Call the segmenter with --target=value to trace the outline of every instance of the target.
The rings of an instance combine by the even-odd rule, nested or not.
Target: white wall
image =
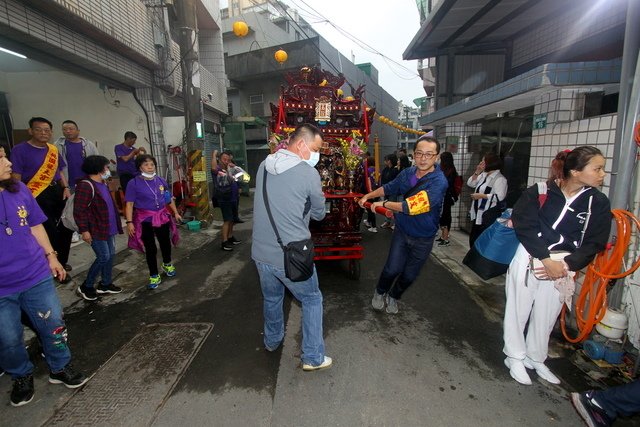
[[[146,118],[142,109],[129,92],[113,89],[103,92],[98,82],[87,79],[62,71],[46,71],[42,72],[0,73],[0,91],[6,92],[14,129],[28,129],[28,119],[34,116],[41,116],[50,120],[54,126],[54,140],[61,136],[61,122],[68,119],[77,122],[83,136],[97,143],[99,152],[109,158],[115,160],[114,146],[122,142],[125,131],[132,131],[138,135],[137,146],[144,146],[150,153],[150,146]]]
[[[165,145],[170,145],[175,146],[181,144],[183,139],[183,134],[185,127],[185,121],[184,117],[180,116],[181,117],[163,117],[163,129]]]

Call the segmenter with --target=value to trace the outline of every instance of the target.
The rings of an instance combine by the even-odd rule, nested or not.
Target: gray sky
[[[414,108],[413,99],[425,96],[421,80],[417,72],[417,61],[402,61],[402,54],[419,29],[419,14],[414,0],[285,0],[283,1],[299,11],[300,15],[320,34],[346,57],[350,60],[354,54],[356,63],[372,63],[378,71],[380,85],[395,98]],[[384,55],[389,59],[368,51],[343,35],[330,24],[321,22],[323,20],[311,8],[318,12],[340,28]],[[226,7],[228,1],[220,0],[220,7]],[[394,64],[393,60],[401,65]]]

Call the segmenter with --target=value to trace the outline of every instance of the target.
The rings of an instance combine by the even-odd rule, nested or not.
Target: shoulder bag
[[[274,221],[270,208],[266,189],[267,173],[265,168],[263,179],[263,189],[262,187],[264,201],[268,216],[272,227],[276,235],[278,242],[284,253],[284,265],[286,277],[293,282],[299,282],[307,280],[313,275],[314,267],[313,261],[314,253],[314,246],[312,238],[290,242],[285,246],[283,244]]]

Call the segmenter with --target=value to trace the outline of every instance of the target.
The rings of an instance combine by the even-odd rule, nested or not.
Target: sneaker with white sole
[[[398,309],[397,300],[391,296],[387,295],[386,300],[386,313],[391,314],[397,314],[399,310]]]
[[[527,372],[523,361],[515,358],[507,357],[504,361],[505,366],[509,369],[510,374],[514,380],[521,384],[526,385],[531,385],[532,383],[530,378]]]
[[[18,407],[27,404],[33,399],[34,395],[34,384],[32,375],[29,375],[13,380],[13,386],[12,391],[10,396],[11,406]]]
[[[150,276],[149,280],[148,289],[152,290],[157,288],[161,283],[161,279],[160,275],[153,275],[155,276]]]
[[[535,370],[539,377],[550,383],[555,384],[560,384],[561,382],[559,378],[555,376],[545,364],[541,362],[536,362],[532,360],[528,357],[525,357],[523,363],[526,368],[531,369],[535,369]]]
[[[373,308],[376,310],[380,311],[384,309],[384,294],[380,294],[376,291],[374,291],[374,295],[371,302]]]
[[[103,285],[105,284],[99,284],[96,289],[96,293],[99,295],[110,294],[117,294],[122,292],[122,288],[119,287],[113,284]]]
[[[77,293],[84,299],[88,301],[94,301],[98,299],[97,293],[95,287],[88,287],[83,284],[84,285],[80,285],[77,289]]]
[[[73,368],[72,364],[67,364],[62,371],[55,373],[51,372],[49,378],[49,382],[53,384],[64,384],[68,388],[74,389],[80,387],[85,384],[89,380],[83,374]]]
[[[370,227],[369,229],[368,227],[368,231],[373,233],[377,233],[378,231],[376,227]]]
[[[174,266],[170,263],[167,264],[163,263],[162,263],[161,267],[165,274],[169,277],[174,277],[176,274],[176,270]]]
[[[437,246],[440,247],[446,247],[450,246],[450,241],[448,240],[443,240],[439,242]]]
[[[314,365],[303,363],[302,368],[305,371],[313,371],[327,368],[331,366],[332,364],[332,358],[327,356],[324,356],[323,362],[319,365]]]
[[[589,427],[607,427],[611,425],[612,421],[609,417],[604,409],[600,407],[593,397],[593,391],[589,391],[582,393],[571,393],[571,400],[577,412]]]

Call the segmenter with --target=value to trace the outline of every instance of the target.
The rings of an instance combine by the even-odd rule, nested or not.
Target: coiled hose
[[[625,210],[614,209],[612,212],[617,231],[615,241],[608,245],[606,249],[598,254],[588,266],[579,296],[576,302],[576,321],[578,329],[578,335],[574,338],[570,337],[566,328],[566,317],[567,305],[563,305],[560,318],[562,332],[566,340],[572,343],[577,343],[586,339],[596,324],[600,322],[606,313],[607,305],[607,286],[610,280],[623,278],[631,274],[640,267],[640,258],[627,270],[622,272],[624,257],[632,236],[632,225],[635,224],[636,229],[640,231],[640,221],[632,213]]]

